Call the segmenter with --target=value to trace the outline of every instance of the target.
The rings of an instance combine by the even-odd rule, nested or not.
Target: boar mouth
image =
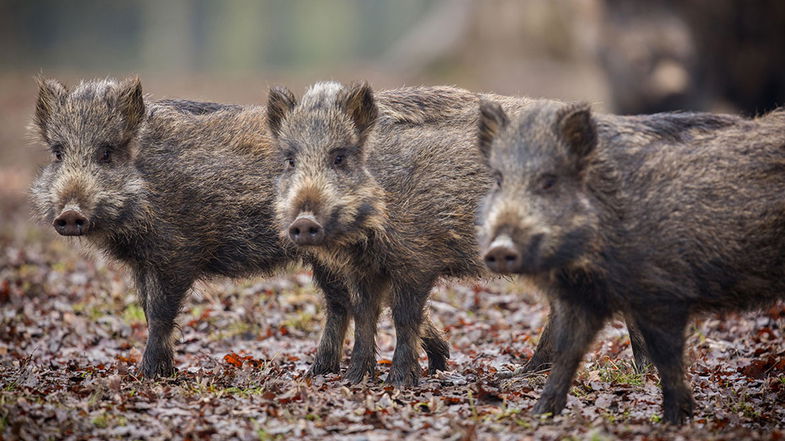
[[[533,236],[524,250],[521,250],[523,255],[521,264],[519,270],[514,272],[521,274],[535,274],[567,267],[574,261],[585,253],[587,244],[591,236],[591,230],[587,228],[579,228],[564,235],[552,251],[547,248],[549,248],[545,240],[545,235],[541,234]]]

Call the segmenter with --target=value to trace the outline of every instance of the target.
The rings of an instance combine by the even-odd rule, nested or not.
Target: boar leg
[[[557,312],[552,301],[550,303],[550,312],[545,326],[539,338],[538,344],[533,355],[523,368],[521,373],[531,373],[549,369],[552,361],[553,353],[553,331],[554,321],[557,320],[555,316]]]
[[[558,414],[565,407],[567,396],[576,372],[582,359],[604,322],[607,314],[587,309],[592,306],[579,304],[561,304],[561,302],[554,302],[556,314],[552,314],[554,319],[551,329],[554,346],[553,363],[550,375],[540,398],[532,411],[536,414],[550,413],[552,415]]]
[[[352,384],[360,384],[367,373],[371,379],[375,379],[376,351],[375,337],[384,291],[384,287],[379,284],[367,283],[363,282],[356,288],[357,292],[352,300],[352,311],[355,324],[355,340],[349,366],[344,377]]]
[[[519,372],[524,373],[532,373],[550,369],[553,355],[553,332],[552,332],[555,310],[551,305],[551,313],[540,337],[537,347],[533,356]],[[633,366],[636,373],[643,373],[650,362],[647,355],[644,340],[633,319],[629,316],[624,317],[627,326],[631,343],[631,348],[633,355]]]
[[[307,375],[321,375],[329,373],[340,373],[340,366],[343,344],[349,321],[349,315],[351,307],[349,293],[343,281],[320,265],[313,265],[313,276],[317,285],[322,291],[325,299],[326,309],[326,321],[314,362]]]
[[[694,403],[690,389],[684,379],[683,353],[685,342],[684,331],[686,327],[688,318],[686,311],[674,311],[674,307],[660,313],[651,313],[652,308],[648,308],[646,314],[633,312],[637,324],[645,341],[649,356],[659,372],[663,393],[663,405],[664,421],[673,424],[683,424],[687,418],[692,416]]]
[[[175,326],[175,320],[181,308],[182,302],[193,282],[189,281],[177,280],[154,271],[142,270],[137,272],[135,277],[141,303],[145,312],[148,328],[148,339],[144,352],[141,367],[142,374],[147,378],[154,378],[158,376],[172,376],[175,371],[173,363],[173,333]]]
[[[429,280],[425,282],[417,281],[395,286],[392,293],[392,316],[396,332],[396,345],[390,371],[385,381],[397,387],[417,386],[420,376],[420,368],[418,360],[418,348],[421,342],[420,337],[420,331],[425,317],[424,308],[434,280]]]
[[[441,332],[435,326],[428,316],[426,316],[423,325],[421,334],[422,336],[422,345],[428,357],[429,365],[429,373],[434,374],[439,371],[443,371],[447,370],[447,364],[446,360],[450,357],[449,343],[444,338]]]
[[[649,364],[651,363],[646,350],[646,344],[641,332],[631,315],[625,314],[625,322],[627,326],[630,339],[630,343],[633,356],[633,367],[636,373],[645,373]]]

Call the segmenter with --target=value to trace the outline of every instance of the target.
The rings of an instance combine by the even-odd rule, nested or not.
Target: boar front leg
[[[519,372],[524,373],[532,373],[550,369],[554,352],[553,344],[554,336],[553,326],[558,319],[555,315],[559,312],[551,304],[550,313],[546,324],[541,335],[533,356]],[[624,319],[627,325],[631,343],[631,349],[633,354],[634,366],[635,371],[639,373],[644,373],[649,362],[644,340],[640,331],[631,316],[625,315]]]
[[[135,272],[136,283],[141,303],[145,312],[148,328],[148,338],[142,359],[141,370],[144,377],[149,378],[169,376],[173,375],[175,371],[173,361],[173,333],[175,326],[175,320],[181,308],[182,302],[191,286],[193,281],[178,280],[174,277],[168,277],[157,271],[145,269]]]
[[[340,365],[343,343],[349,322],[351,305],[349,293],[344,282],[337,276],[329,272],[322,265],[314,264],[313,269],[314,279],[323,292],[326,306],[326,320],[324,330],[321,337],[314,363],[308,372],[310,376],[332,373],[340,373]]]
[[[642,334],[650,357],[660,376],[663,396],[663,406],[664,420],[671,424],[682,424],[692,416],[695,405],[690,388],[685,381],[684,354],[685,338],[684,331],[687,325],[688,317],[686,307],[674,305],[670,308],[641,308],[634,313],[636,323]]]
[[[447,361],[450,357],[450,351],[449,344],[444,338],[443,334],[435,326],[426,314],[423,324],[422,333],[422,345],[428,357],[429,367],[429,373],[434,374],[439,371],[443,371],[447,370]]]
[[[575,304],[568,304],[558,301],[553,303],[555,312],[552,326],[554,350],[552,370],[541,396],[532,412],[536,414],[558,414],[565,407],[568,393],[577,370],[584,355],[605,321],[607,314],[602,314],[595,311],[589,311],[587,305]]]
[[[396,332],[396,345],[393,357],[391,369],[385,381],[397,387],[417,386],[420,376],[420,369],[417,349],[420,344],[420,333],[425,317],[424,308],[434,282],[432,278],[424,281],[420,280],[409,283],[398,282],[393,289],[391,307],[393,320]]]
[[[376,355],[376,346],[375,339],[378,320],[381,310],[382,300],[387,287],[380,283],[370,283],[363,281],[356,285],[356,292],[352,299],[352,310],[355,326],[355,340],[349,365],[345,377],[350,383],[355,384],[361,383],[367,373],[371,379],[375,379]]]

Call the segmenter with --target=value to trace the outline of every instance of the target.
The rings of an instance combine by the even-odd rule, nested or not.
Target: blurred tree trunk
[[[142,63],[148,69],[163,71],[170,70],[188,70],[194,67],[193,55],[194,51],[191,27],[193,16],[193,0],[168,0],[164,1],[152,0],[142,0],[141,5],[143,9],[142,17],[141,48],[140,52]]]

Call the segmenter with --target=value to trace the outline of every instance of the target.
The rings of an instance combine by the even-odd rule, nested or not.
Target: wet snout
[[[67,236],[80,236],[86,234],[89,229],[89,221],[87,217],[82,214],[78,209],[67,209],[54,219],[53,224],[54,228],[60,235]]]
[[[496,237],[489,246],[484,256],[485,265],[493,271],[499,273],[515,273],[521,271],[522,262],[522,258],[510,236],[504,234]]]
[[[313,215],[300,215],[290,224],[288,232],[291,240],[299,246],[316,246],[320,245],[324,242],[325,234],[324,229],[322,226]]]

